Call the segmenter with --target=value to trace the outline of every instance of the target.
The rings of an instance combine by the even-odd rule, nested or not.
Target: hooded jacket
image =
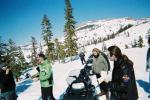
[[[112,81],[108,83],[110,85],[108,85],[111,92],[111,98],[113,98],[115,100],[136,100],[138,99],[138,95],[136,83],[135,78],[134,72],[133,65],[127,63],[122,59],[124,58],[120,59],[114,62],[114,68],[112,74]],[[126,76],[130,78],[127,80],[123,79],[123,76]]]
[[[0,68],[0,83],[1,93],[3,93],[11,91],[11,90],[15,90],[16,86],[13,76],[13,72],[12,74],[11,69],[7,75],[6,76],[5,71]]]
[[[39,65],[39,70],[40,68],[39,74],[39,78],[41,85],[41,87],[48,87],[53,86],[53,82],[52,73],[52,67],[49,61],[48,63],[48,60],[44,60],[44,62]]]
[[[100,74],[101,72],[102,71],[108,71],[108,64],[106,60],[101,54],[100,52],[98,57],[93,59],[92,70],[95,72],[93,73]]]

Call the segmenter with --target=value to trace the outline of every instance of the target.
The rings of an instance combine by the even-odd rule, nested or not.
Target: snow
[[[83,45],[85,44],[93,38],[104,37],[113,32],[117,32],[120,28],[125,26],[129,24],[133,24],[133,26],[119,34],[118,36],[114,38],[104,42],[106,45],[108,47],[112,45],[116,45],[120,47],[123,53],[127,55],[134,63],[134,67],[139,96],[139,100],[148,100],[148,98],[147,98],[150,93],[148,90],[149,73],[145,71],[146,67],[146,54],[148,47],[146,37],[147,33],[150,28],[150,18],[140,19],[136,20],[128,18],[122,18],[118,19],[113,19],[103,20],[89,21],[85,23],[80,24],[76,29],[79,29],[88,25],[94,25],[94,29],[92,29],[88,28],[76,31],[77,36],[79,40],[78,39],[78,43],[80,43]],[[76,57],[74,61],[70,62],[68,58],[66,59],[66,63],[61,63],[55,62],[53,66],[54,79],[54,83],[53,92],[56,99],[62,99],[62,97],[65,92],[68,85],[66,81],[66,79],[70,71],[77,69],[81,69],[84,67],[83,66],[79,58],[80,57]],[[31,79],[27,79],[17,84],[18,100],[40,100],[41,96],[40,89],[40,85],[39,81],[35,82],[30,80]],[[141,48],[131,48],[125,49],[125,45],[129,45],[129,47],[134,40],[134,39],[138,40],[139,36],[143,37],[145,47]],[[103,43],[98,43],[100,44],[86,46],[84,49],[86,52],[86,60],[92,51],[92,49],[96,47],[100,49],[102,48]],[[97,83],[95,75],[91,77],[92,82],[95,86],[98,94],[100,91],[98,87],[97,88]],[[100,97],[100,100],[105,100],[105,96],[101,96],[103,97]],[[111,79],[111,70],[109,74],[108,76],[110,80]],[[127,31],[130,35],[128,38],[126,35]],[[113,65],[113,64],[111,61],[111,69],[112,71]],[[60,41],[63,41],[64,37],[60,38],[63,39]],[[79,48],[82,49],[84,48]]]

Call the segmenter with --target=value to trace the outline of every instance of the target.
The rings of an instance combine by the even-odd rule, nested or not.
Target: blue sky
[[[41,31],[41,22],[44,14],[47,14],[52,24],[52,31],[54,35],[54,38],[62,36],[64,34],[63,31],[65,21],[64,20],[64,13],[65,5],[64,0],[0,0],[0,35],[2,39],[6,41],[10,38],[14,40],[18,45],[23,44],[29,44],[31,40],[31,36],[33,36],[40,42],[42,38]],[[150,11],[149,13],[150,5],[150,0],[71,0],[72,5],[73,9],[73,15],[77,24],[90,20],[104,19],[111,18],[131,17],[135,18],[139,18],[150,17]]]

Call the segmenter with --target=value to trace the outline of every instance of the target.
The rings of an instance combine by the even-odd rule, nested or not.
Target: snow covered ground
[[[124,54],[128,55],[128,57],[132,59],[134,63],[134,66],[136,79],[137,87],[138,85],[139,100],[148,100],[147,96],[148,96],[150,92],[148,92],[148,81],[149,73],[145,71],[146,67],[145,68],[146,64],[145,63],[147,47],[143,47],[145,48],[140,48],[124,49],[122,50]],[[74,69],[79,69],[83,68],[82,63],[81,65],[80,59],[79,59],[72,62],[66,63],[65,64],[61,63],[60,64],[56,62],[53,66],[54,76],[54,92],[53,90],[54,95],[57,100],[60,100],[68,85],[67,84],[66,79],[69,72]],[[38,82],[34,82],[29,79],[30,80],[26,80],[17,84],[18,100],[39,100],[41,96],[40,91],[40,84],[38,80]],[[93,84],[97,85],[97,82],[93,78]],[[103,97],[100,97],[100,100],[105,100],[105,99],[104,95]],[[91,52],[87,52],[87,56],[89,53]],[[108,75],[111,76],[111,74]]]

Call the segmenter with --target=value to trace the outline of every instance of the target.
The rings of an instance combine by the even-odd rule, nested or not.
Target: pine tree
[[[15,58],[16,57],[18,53],[16,44],[10,39],[8,41],[8,46],[7,57],[10,59],[7,59],[7,63],[12,66],[15,66],[15,61],[16,63]]]
[[[43,48],[41,42],[39,47],[40,49],[40,53],[43,53]]]
[[[55,39],[55,42],[56,50],[55,50],[57,55],[57,59],[58,59],[60,63],[60,60],[64,60],[65,56],[65,50],[63,49],[65,49],[63,45],[57,40],[59,39]]]
[[[18,55],[18,59],[21,60],[17,63],[21,63],[20,64],[22,67],[22,69],[26,69],[27,67],[24,55],[22,51],[21,47],[18,47],[18,53],[19,51]]]
[[[136,39],[134,39],[134,41],[132,45],[133,49],[135,46],[136,48],[138,44]]]
[[[66,9],[65,10],[65,20],[66,20],[64,28],[65,36],[65,44],[67,48],[67,51],[66,51],[69,57],[70,55],[70,57],[76,55],[77,53],[77,42],[76,44],[77,38],[75,32],[75,25],[76,21],[75,23],[74,18],[72,14],[72,9],[71,5],[70,0],[65,0]],[[71,59],[72,61],[72,58]]]
[[[1,63],[4,59],[5,55],[7,51],[7,44],[3,42],[1,36],[0,39],[0,61]]]
[[[139,35],[138,45],[141,49],[143,46],[143,38],[140,36]]]
[[[55,44],[51,42],[52,37],[53,35],[51,29],[52,27],[50,21],[47,16],[48,15],[44,15],[42,22],[41,26],[42,24],[42,32],[43,38],[48,49],[45,51],[47,51],[48,59],[51,60],[49,59],[54,60],[53,58],[53,54],[54,48],[53,50],[54,45]]]
[[[37,57],[36,59],[37,53],[37,45],[38,45],[36,40],[35,37],[31,37],[32,48],[31,51],[31,62],[33,66],[36,66],[37,64]]]
[[[57,57],[57,61],[58,59],[60,63],[60,56],[59,51],[60,47],[59,49],[59,43],[57,38],[53,41],[55,41],[55,48],[56,46],[55,50]]]
[[[15,43],[10,39],[9,39],[7,47],[8,51],[7,49],[7,55],[5,56],[6,62],[7,65],[11,67],[12,70],[14,75],[16,78],[17,80],[20,75],[21,75],[22,67],[21,59],[19,57],[19,50]]]

